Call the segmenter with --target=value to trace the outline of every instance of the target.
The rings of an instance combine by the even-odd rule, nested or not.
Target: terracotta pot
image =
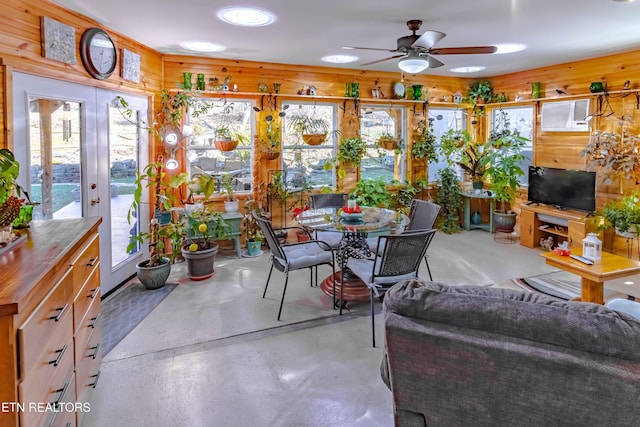
[[[326,139],[326,134],[320,133],[322,134],[303,134],[302,136],[305,143],[309,145],[319,145],[323,143]]]
[[[232,151],[238,146],[239,142],[238,140],[214,140],[213,143],[215,147],[221,151]]]
[[[280,151],[274,150],[263,150],[261,151],[263,158],[264,158],[268,160],[273,160],[277,159],[280,155]]]
[[[297,237],[297,241],[300,242],[309,241],[310,239],[309,235],[306,232],[300,231],[296,234]]]

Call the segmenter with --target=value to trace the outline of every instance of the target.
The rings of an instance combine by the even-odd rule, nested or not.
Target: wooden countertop
[[[21,312],[33,297],[35,285],[42,280],[47,272],[51,277],[51,281],[56,280],[59,271],[65,271],[71,264],[71,257],[80,246],[87,233],[91,231],[98,232],[97,228],[102,221],[99,217],[37,221],[32,221],[31,225],[27,232],[28,236],[26,240],[16,248],[0,255],[0,316],[14,315]]]

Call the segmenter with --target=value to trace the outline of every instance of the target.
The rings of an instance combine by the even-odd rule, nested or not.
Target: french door
[[[139,251],[128,253],[126,249],[131,234],[138,231],[137,224],[129,224],[126,218],[133,196],[133,183],[136,171],[144,166],[148,155],[148,133],[136,124],[138,116],[146,122],[148,102],[147,98],[20,73],[14,73],[13,99],[14,123],[14,150],[21,167],[19,182],[39,204],[34,211],[34,219],[52,219],[101,216],[103,220],[99,230],[101,242],[101,286],[103,295],[135,273],[135,265],[144,255]],[[124,97],[133,113],[133,117],[125,117],[118,108],[117,96]],[[133,216],[137,218],[148,218],[148,206],[143,203],[142,210]]]

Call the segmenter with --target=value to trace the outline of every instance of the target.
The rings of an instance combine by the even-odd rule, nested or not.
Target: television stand
[[[567,209],[559,209],[551,206],[540,204],[533,205],[521,204],[520,223],[520,244],[526,247],[532,248],[536,248],[540,247],[540,240],[552,237],[554,242],[554,247],[566,241],[569,247],[582,247],[582,239],[587,235],[587,218],[584,212]]]

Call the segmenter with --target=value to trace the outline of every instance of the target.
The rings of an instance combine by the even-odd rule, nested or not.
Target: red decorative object
[[[293,210],[293,215],[294,219],[301,213],[310,209],[309,205],[302,207],[295,207]]]

